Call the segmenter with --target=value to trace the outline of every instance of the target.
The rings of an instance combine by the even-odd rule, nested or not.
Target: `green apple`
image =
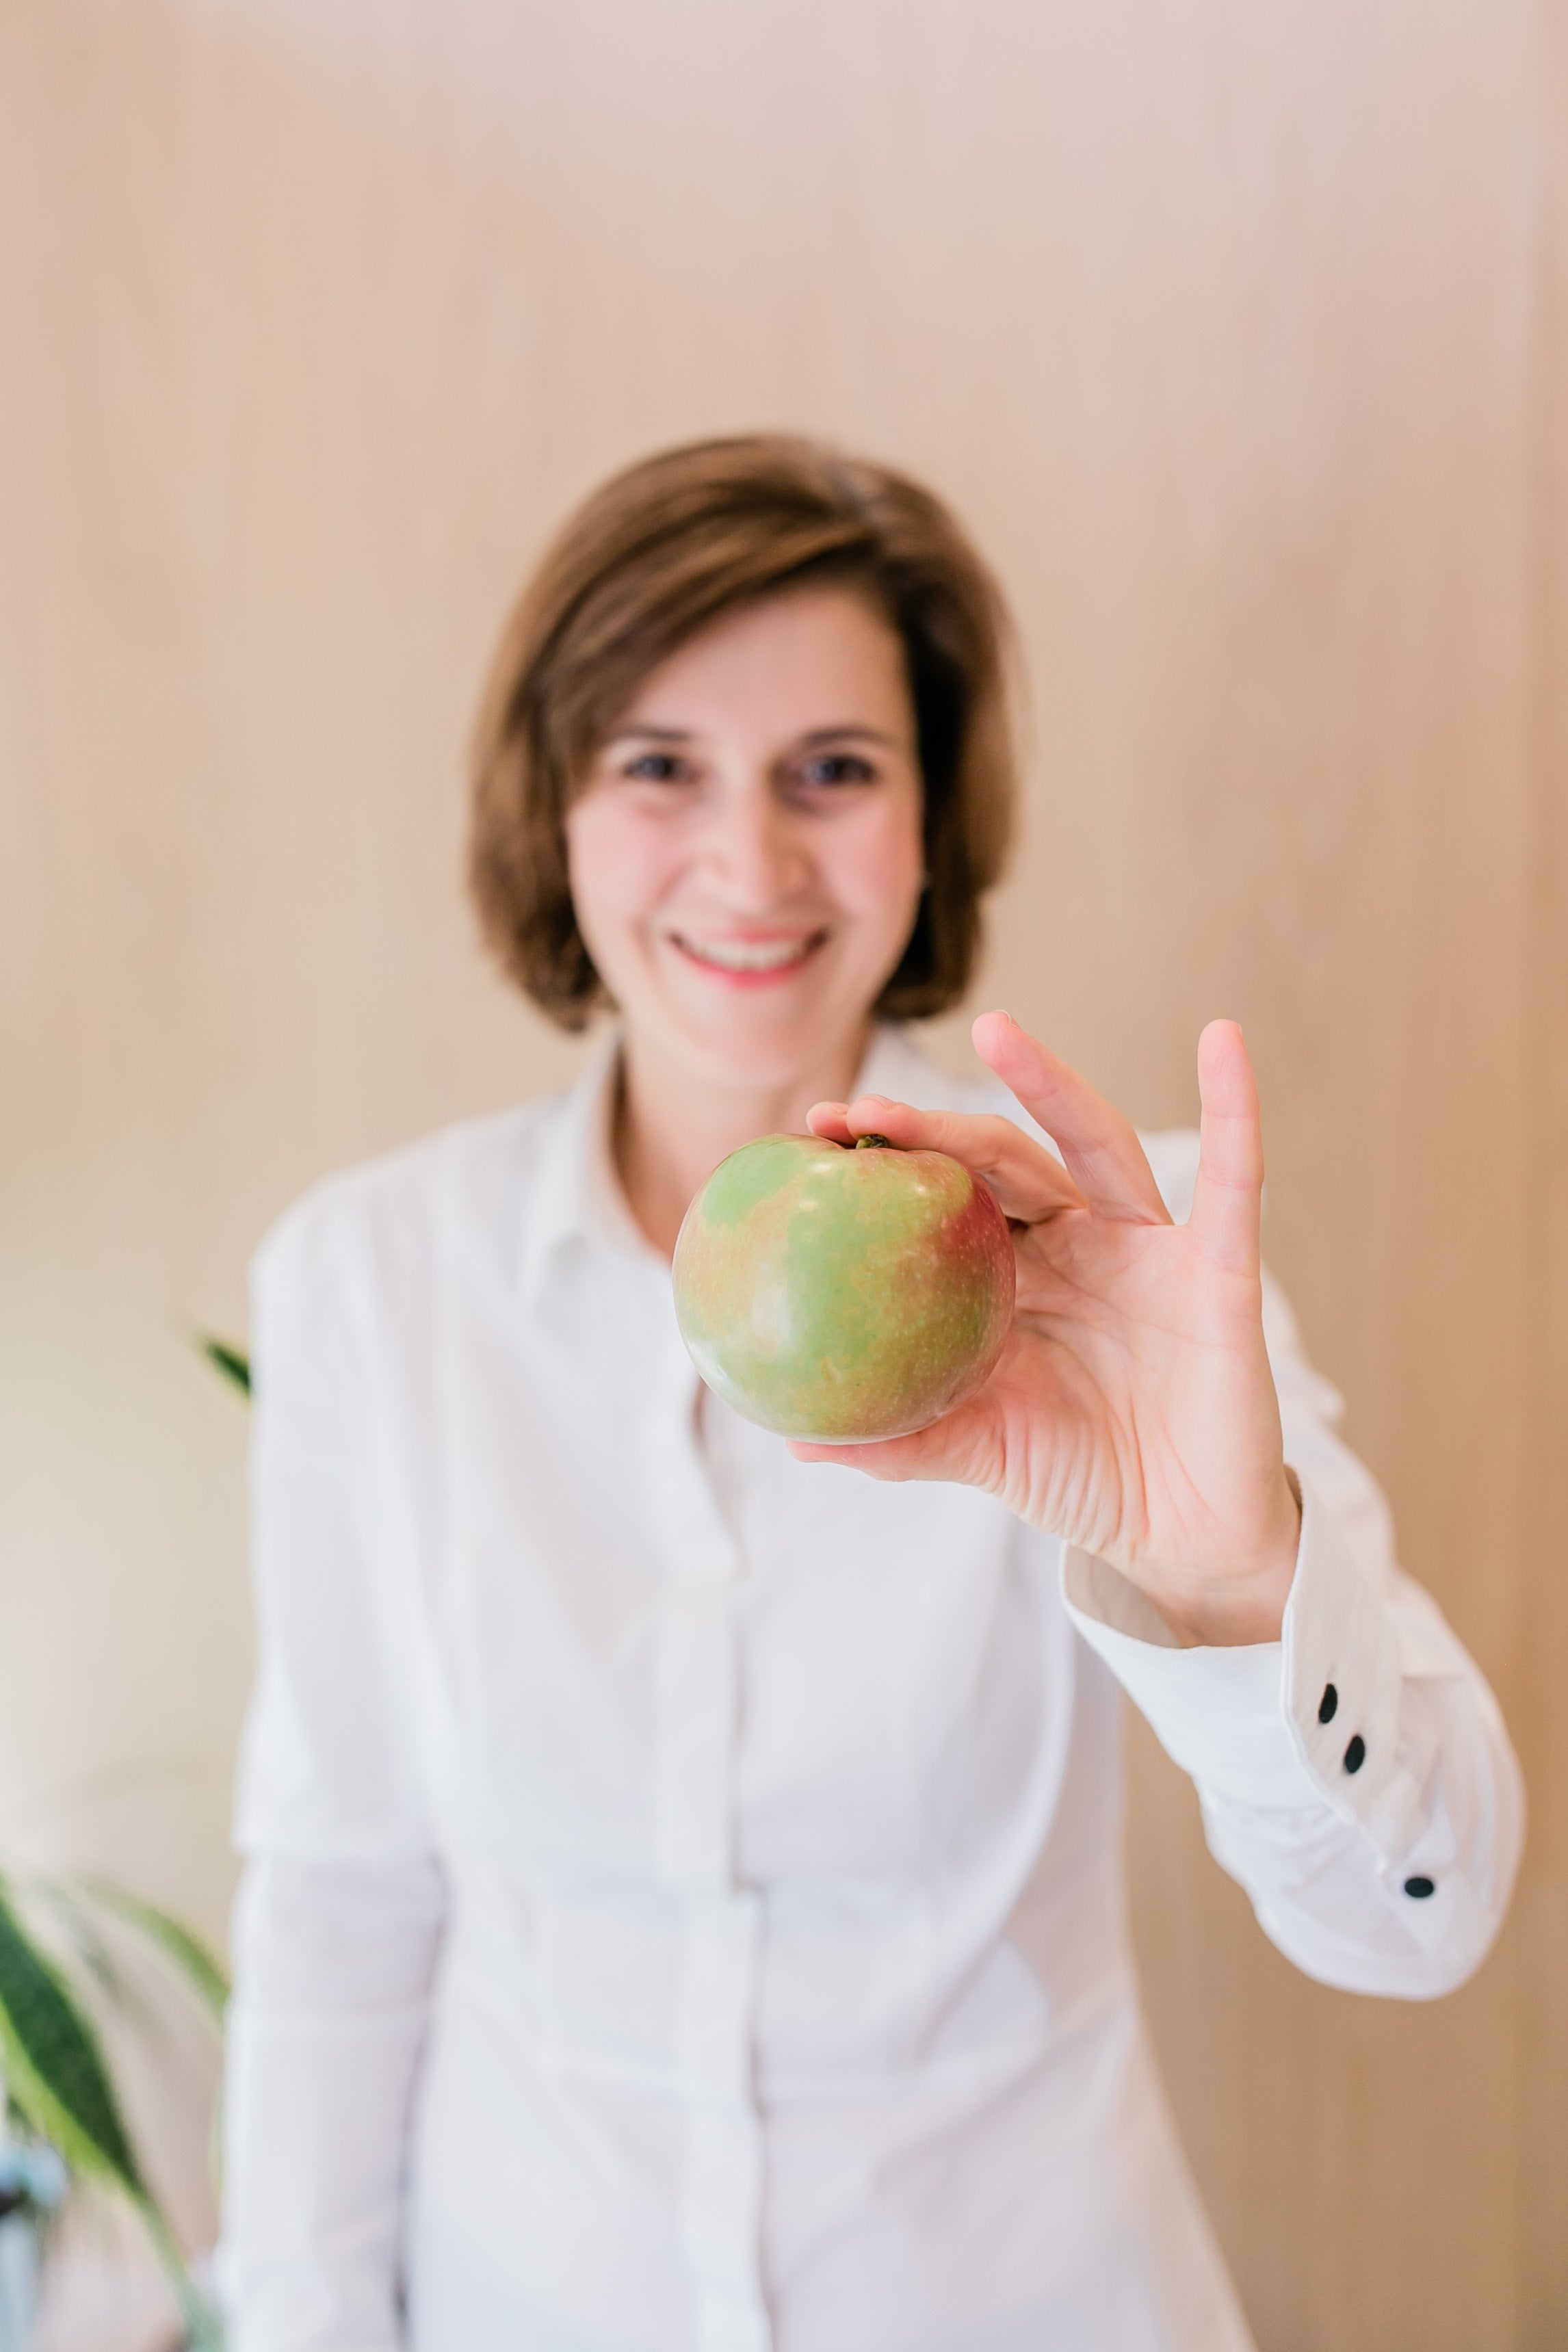
[[[674,1250],[675,1311],[687,1346],[705,1382],[742,1415],[782,1434],[823,1443],[865,1442],[921,1429],[976,1391],[994,1367],[1012,1321],[1015,1292],[1015,1256],[1007,1223],[988,1188],[957,1161],[934,1150],[898,1150],[880,1137],[864,1137],[856,1150],[809,1136],[773,1135],[751,1143],[721,1162],[689,1207]]]

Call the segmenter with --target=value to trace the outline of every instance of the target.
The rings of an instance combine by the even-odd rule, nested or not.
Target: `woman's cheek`
[[[867,810],[864,823],[847,830],[837,845],[836,896],[846,908],[868,917],[883,916],[890,929],[910,919],[919,892],[923,861],[917,813],[903,806]]]
[[[603,922],[633,924],[657,908],[679,868],[679,853],[669,825],[623,805],[617,806],[609,796],[591,795],[571,813],[567,826],[568,865],[574,900],[584,935]]]

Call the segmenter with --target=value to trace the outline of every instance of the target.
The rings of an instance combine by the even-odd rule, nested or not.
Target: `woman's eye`
[[[802,772],[804,780],[809,784],[831,786],[868,782],[875,780],[875,771],[870,761],[859,755],[841,752],[817,754],[805,763]]]
[[[629,779],[657,782],[668,782],[684,781],[687,772],[685,763],[675,754],[658,751],[647,751],[635,757],[626,762],[622,772]]]

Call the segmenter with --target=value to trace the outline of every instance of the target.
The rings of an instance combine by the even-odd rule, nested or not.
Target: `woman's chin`
[[[726,992],[716,1001],[668,1004],[659,1025],[667,1044],[697,1076],[727,1088],[770,1090],[811,1081],[836,1051],[851,1047],[868,1015],[845,1016],[843,994],[797,983],[788,990]]]

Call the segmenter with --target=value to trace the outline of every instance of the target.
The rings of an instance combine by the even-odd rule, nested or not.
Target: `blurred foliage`
[[[174,2294],[193,2352],[222,2352],[219,2316],[194,2278],[145,2173],[127,2125],[94,2016],[95,2000],[132,2009],[135,1991],[102,1929],[107,1919],[130,1931],[173,1974],[221,2038],[230,1985],[221,1961],[193,1929],[157,1906],[97,1876],[18,1878],[0,1873],[0,2076],[5,2126],[13,2137],[0,2172],[0,2212],[22,2212],[41,2225],[58,2203],[66,2178],[106,2189],[130,2204],[144,2228]],[[206,1333],[197,1333],[195,1344],[219,1374],[248,1399],[251,1375],[246,1352]],[[58,1923],[52,1941],[37,1933],[32,1919],[47,1910]]]
[[[200,1350],[209,1362],[247,1399],[252,1391],[249,1359],[244,1351],[207,1333],[200,1333],[196,1339]]]
[[[133,1931],[170,1969],[220,2032],[228,1987],[221,1962],[192,1930],[150,1903],[94,1879],[35,1878],[24,1883],[0,1874],[0,2057],[8,2112],[29,2134],[56,2149],[72,2179],[108,2189],[135,2210],[166,2273],[195,2352],[217,2352],[222,2336],[216,2313],[192,2277],[166,2217],[151,2189],[130,2134],[93,2017],[92,1994],[116,1996],[123,1981],[93,1914],[109,1913]],[[66,1921],[74,1949],[69,1962],[35,1932],[30,1916],[44,1904]]]

